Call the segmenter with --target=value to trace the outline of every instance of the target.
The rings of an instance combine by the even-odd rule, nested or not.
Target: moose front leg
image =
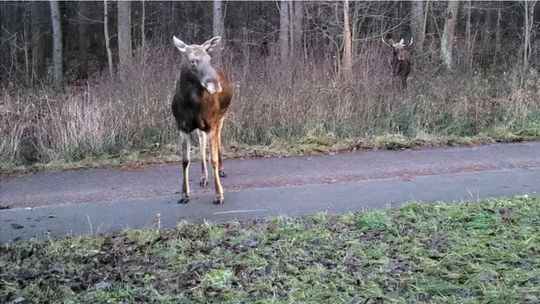
[[[226,172],[225,174],[222,158],[222,151],[221,132],[224,120],[224,118],[222,118],[219,124],[217,132],[218,142],[218,149],[219,147],[218,154],[218,160],[219,166],[218,164],[219,176],[222,177],[226,177]]]
[[[182,197],[178,201],[179,204],[183,204],[188,203],[190,198],[189,179],[190,152],[191,144],[190,135],[180,130],[182,153],[183,179],[182,184]]]
[[[219,133],[218,129],[210,131],[210,139],[211,161],[212,165],[215,184],[215,191],[216,197],[213,203],[217,205],[220,205],[224,203],[224,198],[223,189],[220,181],[219,166]]]
[[[197,130],[199,137],[200,152],[201,158],[201,170],[202,176],[199,183],[201,187],[207,187],[208,185],[208,174],[206,158],[206,154],[207,136],[206,132],[199,130]]]

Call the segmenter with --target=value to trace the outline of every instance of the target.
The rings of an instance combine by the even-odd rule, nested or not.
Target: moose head
[[[181,69],[195,79],[198,80],[202,87],[206,89],[211,94],[220,93],[222,90],[216,70],[211,64],[211,58],[208,53],[220,43],[221,37],[219,36],[212,38],[200,45],[194,44],[188,45],[181,40],[174,36],[173,37],[174,45],[183,55],[183,59]]]

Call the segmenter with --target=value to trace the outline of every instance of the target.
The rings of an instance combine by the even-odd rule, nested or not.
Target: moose
[[[182,62],[180,66],[180,74],[172,100],[172,112],[180,133],[183,172],[182,193],[178,203],[183,204],[188,203],[190,199],[189,173],[191,142],[191,135],[196,129],[199,137],[200,151],[202,163],[202,176],[200,182],[201,187],[208,187],[208,173],[206,161],[206,151],[207,135],[210,140],[210,159],[213,169],[216,197],[212,203],[219,205],[224,204],[224,196],[220,178],[226,176],[223,167],[221,152],[221,132],[224,120],[233,95],[228,79],[223,69],[212,66],[211,57],[208,53],[219,45],[221,41],[221,36],[214,37],[200,45],[194,44],[188,45],[173,35],[174,46],[182,53]]]
[[[391,39],[387,42],[381,37],[383,43],[388,46],[393,48],[393,56],[391,61],[392,73],[394,77],[400,76],[401,80],[402,89],[407,89],[407,78],[410,73],[412,65],[412,51],[411,47],[413,43],[413,39],[411,38],[410,42],[406,45],[403,38],[398,42],[396,43]]]

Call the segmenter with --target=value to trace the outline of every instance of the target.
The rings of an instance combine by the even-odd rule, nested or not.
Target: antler
[[[385,41],[383,37],[381,37],[382,42],[386,45],[390,47],[391,47],[393,46],[389,44]]]
[[[407,45],[410,46],[413,44],[413,38],[411,35],[411,39],[409,44]]]

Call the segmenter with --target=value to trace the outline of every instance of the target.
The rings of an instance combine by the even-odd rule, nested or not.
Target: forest
[[[540,6],[534,1],[222,1],[16,1],[0,2],[0,162],[3,170],[23,170],[37,166],[83,163],[87,165],[131,161],[178,161],[178,135],[170,109],[171,95],[178,75],[181,57],[172,42],[173,34],[188,43],[200,44],[214,36],[223,36],[221,49],[213,53],[213,60],[227,71],[234,88],[234,99],[223,130],[226,156],[292,155],[369,148],[399,148],[422,145],[473,144],[479,142],[527,140],[540,138]],[[412,69],[405,90],[391,73],[392,50],[384,42],[402,40],[412,44]]]

